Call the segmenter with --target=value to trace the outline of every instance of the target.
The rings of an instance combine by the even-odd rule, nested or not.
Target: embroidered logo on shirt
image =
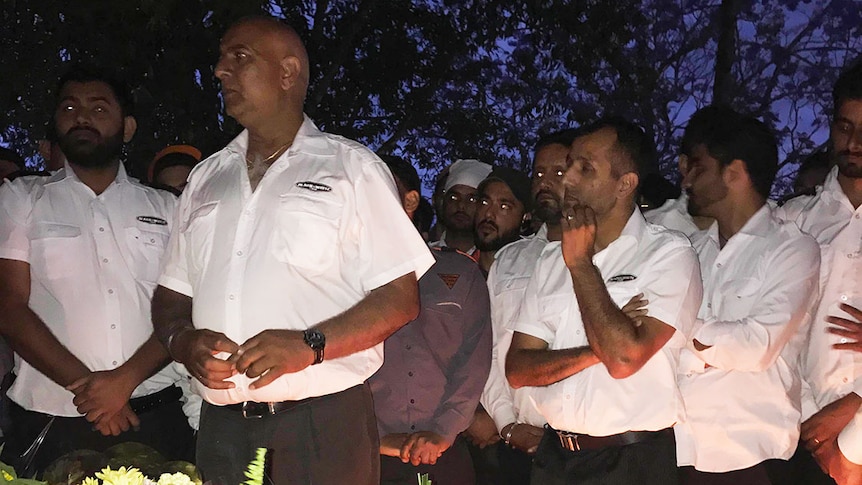
[[[329,192],[333,189],[329,186],[324,184],[310,181],[302,181],[295,184],[299,188],[307,189],[316,192]]]
[[[141,222],[148,224],[167,226],[167,221],[163,219],[157,217],[151,216],[138,216],[136,219]]]
[[[631,281],[636,279],[636,276],[628,274],[622,274],[614,276],[607,280],[608,283],[620,282],[624,282]]]
[[[438,275],[441,279],[447,286],[450,290],[453,288],[460,276],[459,274],[444,274],[438,273]]]

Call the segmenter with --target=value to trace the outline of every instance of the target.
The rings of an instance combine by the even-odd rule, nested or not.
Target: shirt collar
[[[773,211],[770,203],[765,203],[743,226],[731,239],[741,235],[756,237],[767,237],[773,229],[771,222]],[[706,229],[702,231],[697,232],[704,235],[719,245],[719,234],[717,221],[713,221],[711,225]]]
[[[326,134],[319,130],[311,119],[307,115],[303,114],[303,121],[299,128],[291,145],[287,152],[289,154],[301,153],[316,156],[333,156],[335,155],[328,141]],[[246,128],[226,146],[226,150],[244,158],[248,147],[248,130]]]
[[[838,181],[838,174],[839,168],[836,166],[831,169],[822,186],[821,197],[828,198],[834,201],[842,204],[854,210],[852,205],[843,190]]]
[[[83,183],[79,178],[70,164],[68,160],[65,160],[63,169],[62,169],[52,173],[50,182],[58,182],[65,181]],[[118,171],[112,184],[119,184],[128,182],[129,178],[123,163],[121,161],[118,166]]]

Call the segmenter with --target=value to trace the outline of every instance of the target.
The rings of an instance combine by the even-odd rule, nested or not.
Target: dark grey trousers
[[[204,481],[210,481],[215,485],[236,485],[245,481],[244,472],[259,446],[269,449],[267,468],[270,474],[269,483],[280,485],[334,485],[345,483],[360,485],[378,485],[380,478],[379,443],[371,393],[367,385],[363,384],[338,393],[321,397],[282,413],[261,418],[246,419],[237,411],[204,403],[202,411],[197,443],[197,465],[202,472]]]

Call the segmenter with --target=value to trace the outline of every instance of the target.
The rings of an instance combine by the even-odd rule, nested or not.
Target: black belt
[[[655,439],[668,435],[673,436],[673,428],[667,428],[656,431],[628,431],[623,433],[602,437],[598,437],[558,430],[548,427],[550,431],[556,434],[559,439],[561,447],[569,451],[596,450],[612,447],[619,447]]]
[[[321,397],[312,397],[301,400],[295,401],[267,402],[260,402],[248,401],[224,406],[224,409],[241,412],[243,417],[247,419],[258,418],[275,415],[286,412],[318,399]]]
[[[130,399],[129,404],[133,411],[138,415],[157,408],[166,404],[169,404],[180,400],[183,394],[181,389],[174,385],[151,394],[144,396]]]

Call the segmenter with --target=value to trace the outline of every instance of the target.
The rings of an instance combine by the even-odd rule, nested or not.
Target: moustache
[[[837,152],[837,156],[840,157],[849,157],[862,158],[862,152],[856,151],[847,150],[843,150],[839,152]]]
[[[499,231],[499,227],[493,221],[485,219],[485,220],[480,221],[480,222],[477,226],[477,228],[480,228],[486,225],[490,226],[495,230]]]
[[[100,137],[100,133],[95,129],[87,126],[77,126],[70,128],[66,133],[66,135],[69,135],[75,132],[83,131],[87,131],[94,134]]]

